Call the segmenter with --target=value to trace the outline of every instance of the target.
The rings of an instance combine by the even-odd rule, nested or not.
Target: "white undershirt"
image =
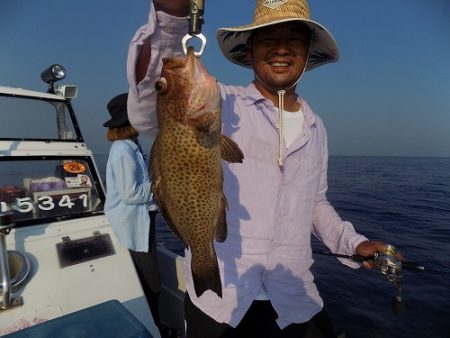
[[[290,146],[301,132],[302,130],[304,119],[304,115],[301,107],[297,112],[291,112],[283,111],[283,124],[284,122],[283,129],[284,137],[286,149]]]
[[[283,111],[283,131],[286,149],[292,144],[297,137],[301,133],[304,121],[304,115],[301,107],[297,112],[289,112]],[[257,294],[254,300],[269,300],[268,296],[264,287],[264,285],[262,285]]]

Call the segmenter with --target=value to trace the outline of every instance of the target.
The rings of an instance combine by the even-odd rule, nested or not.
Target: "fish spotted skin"
[[[150,173],[152,180],[152,191],[167,224],[190,250],[192,255],[191,268],[197,298],[207,290],[211,290],[221,297],[222,289],[217,259],[213,244],[214,239],[222,242],[226,240],[227,234],[226,214],[227,204],[223,191],[223,178],[221,158],[231,162],[242,162],[243,154],[235,142],[221,134],[221,121],[220,110],[221,104],[220,91],[215,78],[211,77],[190,47],[186,56],[163,59],[163,67],[160,79],[156,82],[157,100],[158,133],[153,144],[151,152]]]

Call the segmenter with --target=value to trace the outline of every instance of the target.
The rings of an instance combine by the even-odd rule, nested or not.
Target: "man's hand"
[[[363,241],[355,249],[356,253],[364,257],[369,257],[373,256],[376,252],[382,253],[385,252],[386,246],[385,248],[385,243],[378,241]],[[364,261],[363,266],[369,269],[371,269],[375,268],[375,266],[372,262],[368,261]],[[396,258],[400,260],[404,260],[404,258],[400,253],[396,253]]]
[[[155,7],[156,11],[162,11],[170,15],[181,17],[189,15],[188,14],[190,1],[188,0],[153,0],[153,3]]]

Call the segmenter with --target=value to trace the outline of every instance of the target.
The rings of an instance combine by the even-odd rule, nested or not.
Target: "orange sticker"
[[[70,173],[77,174],[85,172],[86,168],[84,164],[77,162],[69,162],[64,164],[64,169],[65,171]]]

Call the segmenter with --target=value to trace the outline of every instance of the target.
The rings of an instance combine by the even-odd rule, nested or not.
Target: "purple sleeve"
[[[327,135],[324,127],[322,126],[324,137],[323,161],[319,186],[314,214],[313,224],[314,226],[313,231],[315,236],[319,238],[333,253],[337,253],[351,255],[355,253],[355,248],[363,241],[368,240],[365,236],[358,234],[351,223],[342,220],[333,207],[326,198],[326,194],[328,187],[327,179],[328,161]],[[348,259],[339,259],[342,263],[351,267],[356,268],[361,265]]]
[[[188,23],[186,17],[175,17],[162,12],[156,12],[152,3],[151,3],[148,21],[145,25],[139,28],[130,42],[127,63],[127,77],[129,85],[128,108],[128,115],[130,122],[136,129],[140,133],[149,136],[154,137],[157,131],[156,106],[156,93],[154,89],[154,84],[160,73],[162,66],[162,57],[170,57],[178,53],[183,53],[181,41],[183,36],[187,33]],[[146,39],[151,39],[151,57],[146,76],[141,82],[137,83],[135,75],[136,61],[141,47]]]

